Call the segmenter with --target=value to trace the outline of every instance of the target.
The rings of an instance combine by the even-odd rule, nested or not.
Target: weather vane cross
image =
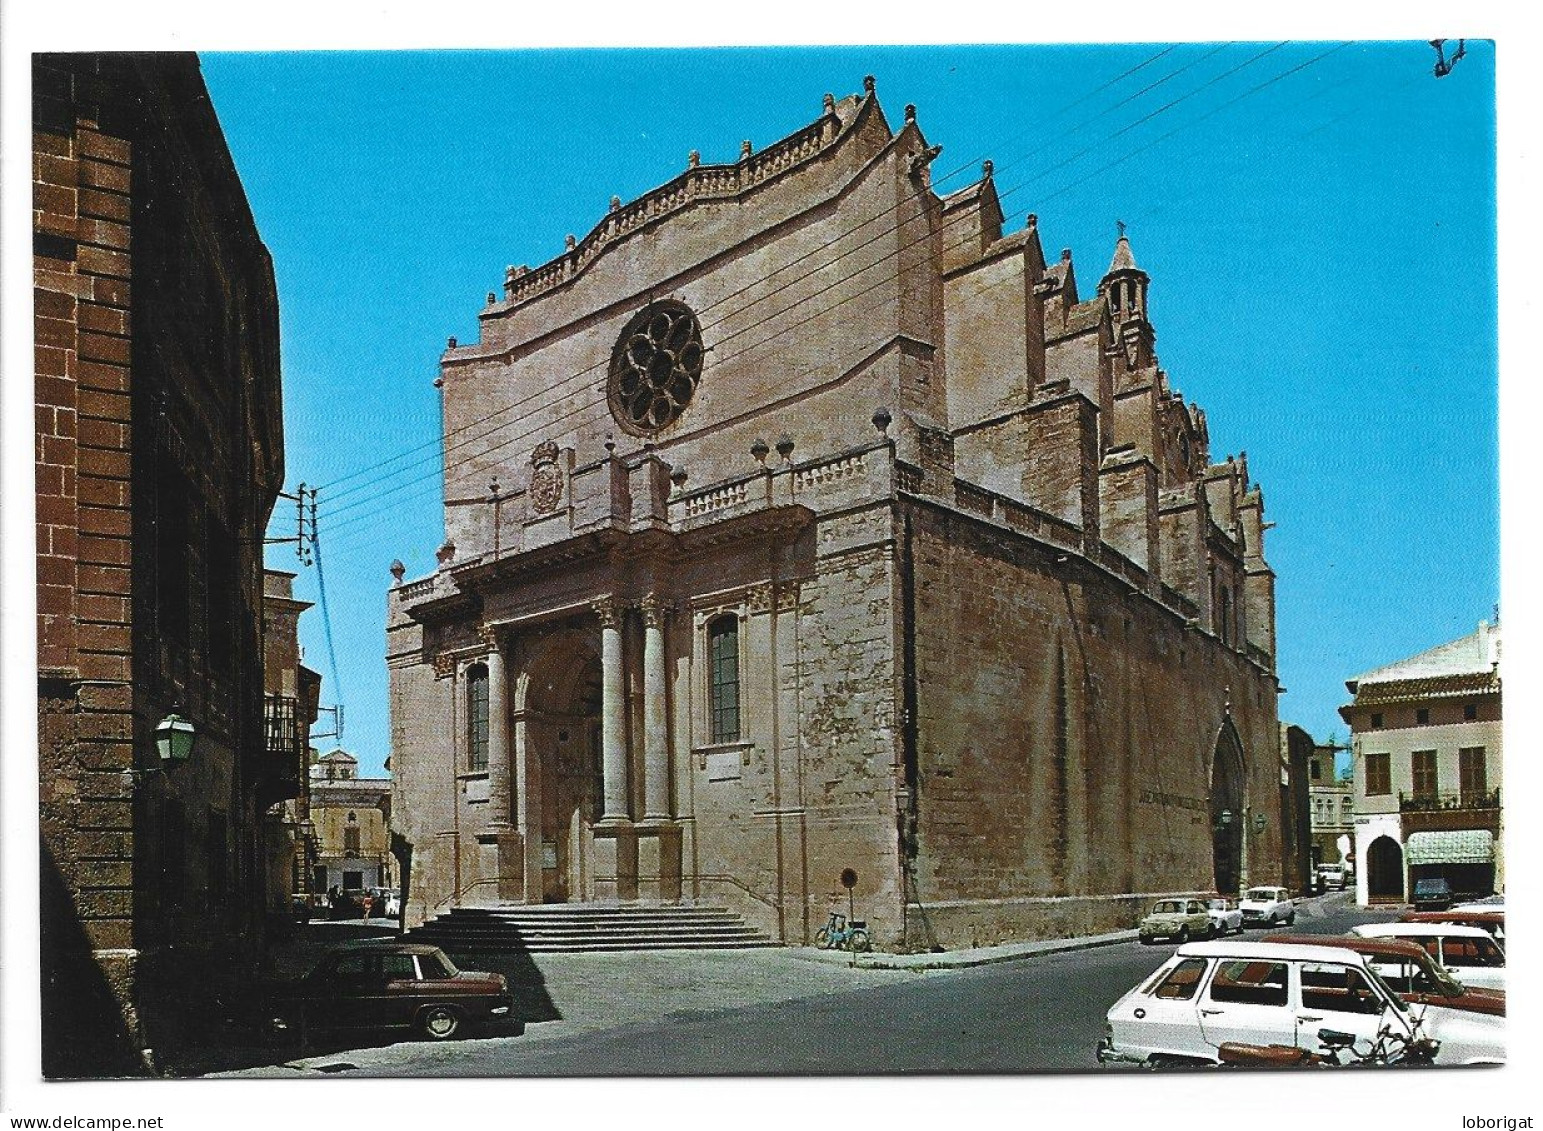
[[[1119,238],[1125,238],[1126,230],[1127,225],[1121,220],[1117,219],[1116,224]]]

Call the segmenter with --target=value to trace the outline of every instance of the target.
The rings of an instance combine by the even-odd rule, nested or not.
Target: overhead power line
[[[445,439],[455,436],[473,426],[469,425],[451,431],[443,437],[414,447],[371,465],[350,473],[322,486],[326,489],[332,490],[360,476],[386,466],[396,460],[404,458],[414,453],[436,447]],[[699,311],[699,316],[742,295],[751,288],[769,282],[784,272],[793,268],[798,264],[788,264],[777,268],[768,274],[749,282],[721,297],[708,306]],[[1171,46],[1159,51],[1142,62],[1122,72],[1104,83],[1098,90],[1106,89],[1147,66],[1174,50]],[[854,235],[873,222],[884,219],[890,214],[888,209],[862,221],[847,231],[840,234],[830,243],[833,246],[849,236]],[[1159,81],[1116,104],[1116,108],[1125,104],[1177,74],[1215,54],[1214,50],[1201,58],[1186,64]],[[895,231],[893,226],[876,233],[869,239],[817,268],[822,269]],[[1064,137],[1079,130],[1105,114],[1107,110],[1083,121],[1057,137]],[[968,168],[978,168],[982,158],[962,164],[945,176],[942,181]],[[1051,120],[1093,96],[1090,94],[1078,99],[1064,107],[1053,116]],[[351,488],[333,497],[341,498],[353,493],[360,488]],[[517,405],[510,405],[500,410],[498,415],[508,411]],[[580,376],[599,367],[591,367],[574,376]],[[797,282],[813,273],[812,271],[790,282]],[[552,388],[548,387],[542,391],[544,395],[552,393]],[[1010,162],[1001,166],[1004,171],[1014,163]],[[713,324],[709,323],[702,328],[710,329]],[[380,478],[390,478],[389,474]],[[1025,158],[1034,154],[1027,154]]]
[[[387,474],[349,488],[336,497],[340,500],[367,490],[379,483],[398,477],[416,467],[436,465],[451,454],[475,443],[486,440],[501,431],[503,425],[496,422],[520,407],[554,395],[574,382],[601,371],[607,363],[602,359],[569,377],[546,384],[521,398],[517,398],[494,413],[475,422],[450,431],[445,437],[459,437],[442,445],[438,440],[424,443],[411,451],[426,453],[418,458]],[[787,282],[779,289],[758,298],[734,313],[740,314],[758,304],[784,292],[794,284],[813,276],[897,229],[898,224],[892,224],[861,243],[813,266],[803,274]],[[340,506],[334,503],[330,512],[333,517],[378,502],[383,494],[400,493],[423,479],[422,475],[414,477],[386,490]],[[1214,76],[1188,94],[1145,116],[1144,120],[1150,120],[1267,54],[1275,48],[1268,48],[1219,76]],[[1024,182],[999,194],[999,199],[1006,199],[1029,184],[1036,182],[1052,171],[1076,160],[1098,148],[1099,143],[1095,143]],[[792,264],[775,270],[768,276],[744,285],[734,292],[717,300],[702,312],[718,307],[733,297],[797,264]],[[863,221],[834,240],[830,246],[834,247],[847,237],[890,214],[886,211]],[[1149,91],[1169,78],[1216,54],[1221,48],[1215,48],[1199,59],[1186,64],[1144,89]],[[735,337],[787,312],[799,303],[793,303],[729,336]],[[505,436],[501,443],[478,454],[487,455],[530,433],[521,433],[516,436]],[[1004,164],[1004,169],[1023,162],[1037,155],[1036,150]],[[906,250],[911,243],[893,250],[876,262],[882,263]],[[804,302],[816,297],[829,287],[805,297]],[[580,411],[596,402],[574,407],[574,412]],[[1114,137],[1129,131],[1128,127],[1108,136]],[[1129,74],[1139,69],[1139,65],[1122,73]],[[715,323],[709,321],[703,329],[711,329]],[[436,468],[428,472],[429,476],[438,476]],[[715,350],[724,344],[721,340],[715,344]],[[566,419],[575,413],[571,412],[558,419]],[[1158,52],[1148,63],[1166,52]],[[720,352],[717,360],[724,360],[725,356]],[[441,449],[434,454],[428,450],[434,448]],[[918,239],[930,238],[930,234],[925,234]]]
[[[1155,141],[1130,152],[1103,166],[1092,174],[1074,181],[1051,193],[1044,200],[1060,195],[1076,185],[1082,183],[1101,172],[1114,167],[1135,155],[1213,116],[1217,113],[1253,94],[1275,83],[1316,63],[1349,44],[1343,43],[1304,62],[1284,71],[1217,106],[1210,111],[1170,131]],[[816,298],[831,288],[827,286],[762,319],[736,332],[730,338],[739,336],[766,324],[773,319],[787,313],[795,307]],[[483,450],[480,454],[486,456],[507,448],[532,434],[534,430],[502,435],[498,442]],[[551,428],[579,412],[586,411],[596,406],[600,398],[581,402],[568,412],[562,414],[556,418],[544,421],[542,427]],[[356,515],[332,528],[336,532],[382,513],[393,507],[378,507]],[[1276,48],[1272,48],[1257,54],[1250,59],[1219,76],[1214,77],[1191,95],[1238,71]],[[335,516],[363,506],[382,502],[382,495],[378,494],[338,508],[331,513]],[[717,360],[721,361],[747,353],[765,343],[771,338],[764,338],[753,343],[744,349],[728,355],[717,354]],[[884,283],[882,278],[878,283],[844,299],[833,307],[827,309],[827,313],[868,293]],[[478,440],[486,440],[497,437],[501,429],[494,426],[475,436],[466,437],[463,442],[472,442]],[[382,494],[398,494],[417,484],[424,481],[424,477],[415,477],[415,479],[399,484]],[[516,406],[526,403],[540,396],[551,396],[552,386],[548,385],[537,393],[516,402]],[[1004,198],[1018,191],[1040,177],[1035,177],[999,195]],[[896,249],[886,256],[862,269],[865,271],[878,265],[905,248]],[[593,366],[573,376],[576,378],[597,370],[600,366]],[[1174,100],[1169,104],[1169,108],[1186,100],[1190,95]],[[437,479],[440,471],[436,469],[428,478]],[[852,276],[838,280],[835,285],[844,282],[850,282]],[[417,492],[405,498],[418,498],[423,492]],[[571,382],[574,378],[569,378],[557,384],[565,384]],[[397,472],[383,479],[390,479],[401,473]],[[1147,115],[1148,121],[1157,114]],[[830,264],[823,264],[820,269],[824,269]],[[603,391],[603,383],[597,391]],[[1310,100],[1314,95],[1302,101]],[[1121,129],[1120,133],[1127,132]],[[432,485],[437,489],[437,484]]]

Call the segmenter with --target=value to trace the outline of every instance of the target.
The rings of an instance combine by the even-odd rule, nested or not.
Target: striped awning
[[[1493,835],[1487,830],[1454,830],[1450,831],[1422,831],[1411,834],[1405,846],[1407,863],[1411,865],[1432,864],[1492,864],[1494,857]]]

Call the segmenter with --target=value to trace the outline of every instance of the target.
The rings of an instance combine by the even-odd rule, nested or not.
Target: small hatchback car
[[[1454,893],[1449,881],[1443,877],[1428,877],[1416,880],[1411,896],[1413,905],[1419,910],[1446,910],[1454,904]]]
[[[1223,1043],[1282,1046],[1316,1052],[1326,1046],[1323,1032],[1352,1035],[1357,1046],[1370,1046],[1385,1029],[1395,1037],[1414,1039],[1418,1019],[1422,1036],[1439,1041],[1436,1064],[1504,1063],[1503,1027],[1492,1016],[1409,1003],[1378,977],[1365,955],[1340,947],[1233,941],[1184,945],[1150,977],[1119,999],[1108,1012],[1105,1035],[1097,1049],[1098,1061],[1135,1063],[1155,1067],[1199,1066],[1220,1063]]]
[[[524,1027],[512,1018],[513,1000],[503,974],[459,970],[438,947],[423,944],[366,942],[336,947],[327,952],[311,972],[299,980],[279,986],[271,995],[266,1012],[266,1027],[271,1037],[302,1036],[315,1030],[415,1031],[432,1040],[447,1040],[472,1027],[502,1023],[519,1033]]]
[[[1262,886],[1248,889],[1240,903],[1244,926],[1263,926],[1294,925],[1297,908],[1288,891],[1282,887]]]
[[[1182,943],[1194,938],[1206,938],[1215,933],[1205,902],[1197,897],[1160,899],[1155,902],[1151,910],[1141,921],[1138,928],[1140,942],[1151,943],[1159,939],[1175,939]]]

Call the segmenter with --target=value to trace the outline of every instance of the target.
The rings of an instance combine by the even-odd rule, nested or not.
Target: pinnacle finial
[[[990,179],[994,173],[994,162],[990,159],[985,159],[982,163],[982,179]]]
[[[1126,231],[1127,225],[1121,220],[1116,219],[1116,225],[1119,239],[1123,239],[1126,238]]]
[[[828,114],[834,112],[835,102],[833,93],[825,93],[823,97],[823,111]]]
[[[876,88],[876,81],[874,75],[868,75],[864,77],[863,84],[865,92],[870,95],[874,93]]]

